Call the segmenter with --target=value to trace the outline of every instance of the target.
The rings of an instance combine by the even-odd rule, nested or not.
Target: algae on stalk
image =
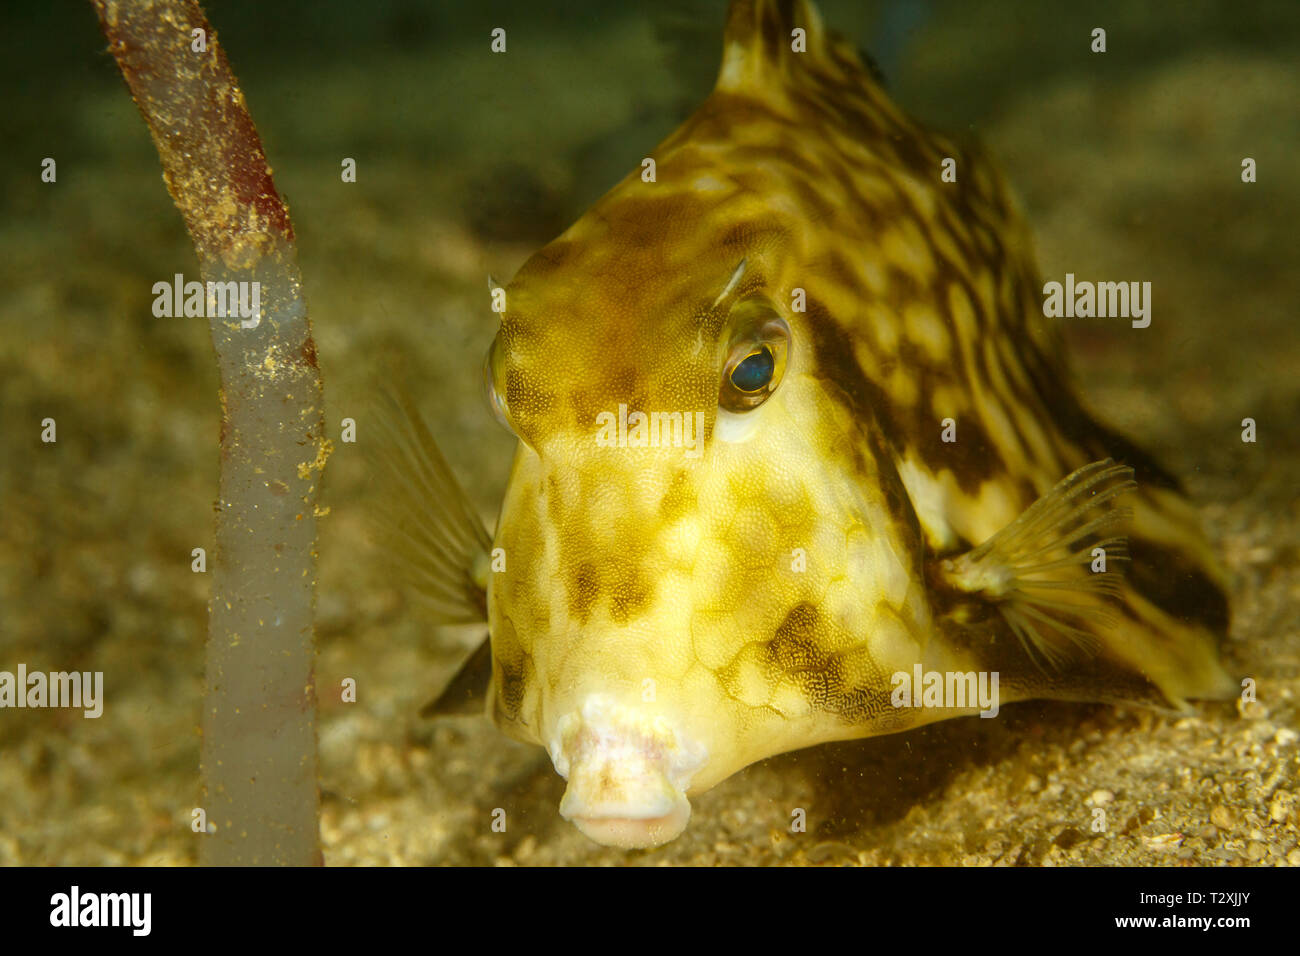
[[[221,376],[220,481],[202,720],[202,773],[209,832],[201,837],[200,861],[209,865],[320,864],[313,622],[316,508],[321,472],[331,447],[324,436],[322,389],[287,208],[278,195],[257,134],[237,82],[199,5],[191,0],[92,0],[113,54],[150,129],[170,192],[194,242],[204,282],[260,282],[260,321],[218,316],[209,320]]]

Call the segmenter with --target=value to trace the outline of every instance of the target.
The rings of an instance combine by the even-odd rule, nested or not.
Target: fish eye
[[[732,369],[730,376],[731,382],[740,392],[748,394],[754,393],[766,387],[771,381],[775,366],[771,350],[765,345],[753,352]]]
[[[747,412],[761,405],[779,386],[786,362],[790,336],[786,322],[766,300],[756,299],[738,303],[731,316],[732,336],[719,393],[719,405],[724,410],[732,412]]]
[[[498,378],[496,371],[499,361],[498,339],[494,339],[493,343],[485,357],[483,369],[483,386],[485,399],[496,420],[514,434],[514,429],[510,421],[504,394],[498,384]]]

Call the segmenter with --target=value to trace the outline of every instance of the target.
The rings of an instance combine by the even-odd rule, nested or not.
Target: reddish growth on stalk
[[[321,382],[305,306],[288,210],[276,191],[258,135],[237,82],[199,5],[191,0],[92,0],[113,53],[152,135],[169,189],[193,240],[204,281],[260,283],[261,320],[249,329],[236,317],[210,316],[210,329],[221,373],[221,468],[202,722],[203,807],[212,830],[200,838],[200,860],[206,864],[319,864],[313,612],[315,578],[315,525],[319,478],[332,446],[324,436]]]

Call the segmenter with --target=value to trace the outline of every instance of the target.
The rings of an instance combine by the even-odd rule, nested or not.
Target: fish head
[[[818,333],[793,288],[778,276],[798,273],[798,248],[788,241],[792,223],[742,196],[703,197],[645,184],[633,194],[616,192],[525,265],[507,288],[502,324],[486,364],[491,401],[520,440],[493,545],[500,560],[489,580],[488,607],[493,663],[491,715],[506,733],[545,746],[568,785],[560,811],[595,841],[618,846],[651,846],[674,838],[687,823],[690,796],[757,760],[798,747],[861,734],[863,725],[897,720],[889,703],[890,675],[917,660],[928,631],[916,520],[879,432],[856,415],[829,333]]]

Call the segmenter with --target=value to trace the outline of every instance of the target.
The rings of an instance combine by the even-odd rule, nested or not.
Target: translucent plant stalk
[[[194,242],[202,281],[260,283],[260,317],[209,317],[221,381],[220,477],[202,718],[201,770],[208,830],[200,839],[200,862],[206,865],[320,864],[313,617],[316,511],[319,481],[330,447],[323,430],[322,385],[302,290],[289,212],[275,188],[262,146],[233,73],[198,3],[185,0],[92,0],[121,71],[153,137],[167,185]]]

